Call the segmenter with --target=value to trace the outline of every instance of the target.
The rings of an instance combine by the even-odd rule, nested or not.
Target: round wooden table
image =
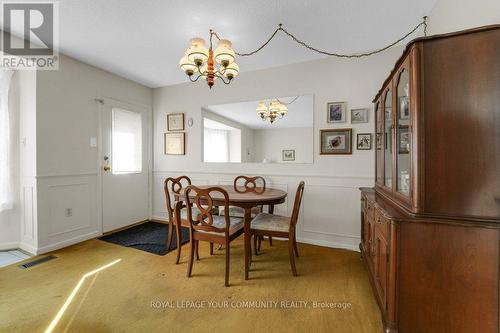
[[[248,280],[248,272],[250,264],[251,252],[250,226],[252,218],[251,217],[251,208],[264,205],[269,205],[269,213],[274,213],[274,205],[284,203],[287,193],[281,190],[271,188],[267,188],[261,193],[252,192],[240,193],[244,188],[237,188],[240,192],[236,191],[232,185],[204,185],[197,187],[204,189],[211,187],[220,187],[227,191],[229,199],[229,205],[239,207],[244,210],[244,236],[245,258],[245,279]],[[223,196],[219,193],[213,191],[211,197],[215,206],[222,206],[225,204]],[[184,190],[177,196],[178,200],[183,200]],[[194,197],[195,195],[192,191],[189,197]]]

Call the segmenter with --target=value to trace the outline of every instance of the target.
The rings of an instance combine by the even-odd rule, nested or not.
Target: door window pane
[[[141,113],[126,110],[118,108],[112,108],[112,170],[113,174],[139,173],[142,172],[142,122]]]

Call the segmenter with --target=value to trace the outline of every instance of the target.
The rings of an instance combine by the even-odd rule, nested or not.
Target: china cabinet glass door
[[[410,112],[409,103],[410,99],[409,90],[409,74],[407,69],[403,68],[399,75],[396,91],[397,91],[396,108],[397,109],[396,116],[397,121],[396,134],[396,145],[395,150],[397,155],[396,166],[396,176],[397,192],[409,197],[411,184],[410,177],[411,151],[411,139]]]
[[[392,189],[392,169],[393,151],[392,132],[393,126],[392,101],[392,93],[389,87],[384,94],[384,135],[383,139],[384,143],[384,185]]]
[[[383,169],[384,157],[382,148],[383,122],[382,113],[382,109],[380,105],[380,101],[375,102],[375,113],[376,129],[375,140],[376,162],[376,182],[380,184],[384,183],[383,179],[384,179]]]

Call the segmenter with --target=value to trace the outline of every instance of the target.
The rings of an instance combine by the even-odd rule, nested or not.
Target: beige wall
[[[429,15],[429,34],[438,34],[450,32],[472,28],[485,25],[496,24],[500,24],[500,0],[438,0],[435,6]]]

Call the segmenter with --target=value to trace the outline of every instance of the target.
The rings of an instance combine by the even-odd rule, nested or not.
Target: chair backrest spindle
[[[220,187],[211,187],[202,189],[191,184],[190,186],[186,187],[185,196],[187,204],[187,213],[191,228],[196,231],[202,231],[224,233],[228,236],[229,234],[230,223],[229,210],[229,197],[227,191]],[[213,225],[214,220],[213,213],[215,207],[211,193],[217,193],[224,198],[224,208],[225,228],[220,228]],[[199,214],[196,220],[193,219],[192,214],[192,206],[195,206],[199,210]],[[191,192],[194,192],[194,196],[190,196]]]
[[[266,187],[266,183],[264,178],[260,176],[252,177],[242,175],[235,178],[234,183],[234,188],[236,192],[241,193],[253,192],[257,194],[261,194],[265,192]],[[239,184],[240,180],[244,180],[243,185]],[[260,183],[260,187],[259,184],[257,184]]]

